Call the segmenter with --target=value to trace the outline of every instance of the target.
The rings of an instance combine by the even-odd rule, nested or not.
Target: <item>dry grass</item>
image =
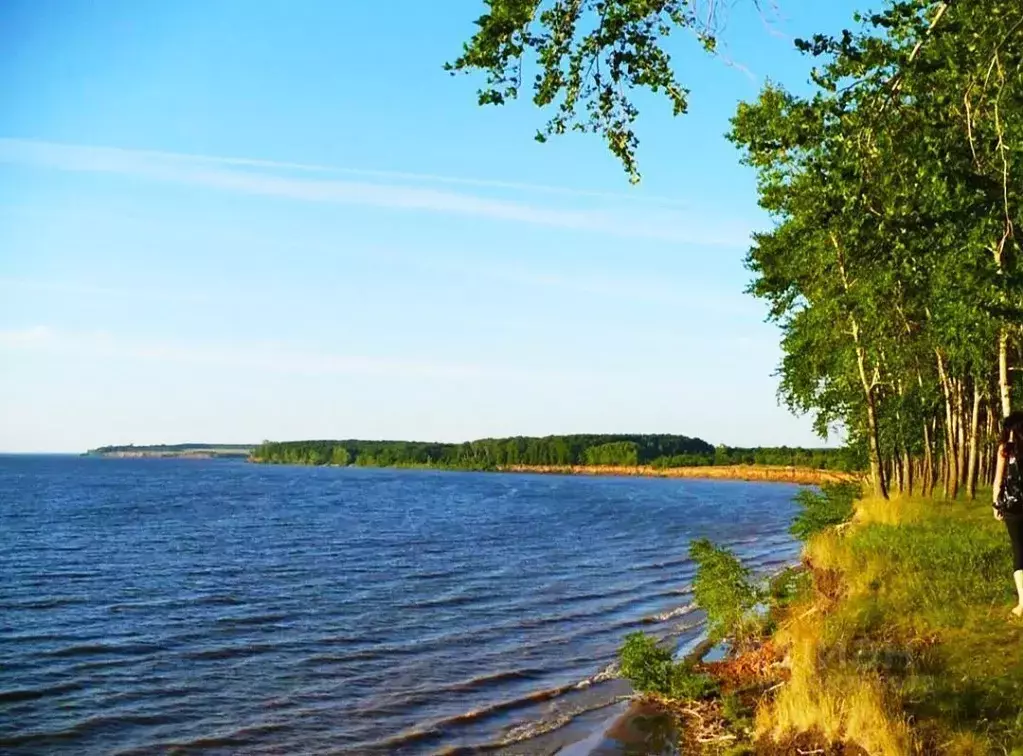
[[[935,507],[939,505],[934,502],[925,502],[919,498],[903,497],[896,496],[888,500],[872,497],[862,499],[857,502],[855,507],[856,511],[854,521],[861,525],[872,524],[899,525],[920,521]]]
[[[718,679],[721,698],[706,707],[684,711],[687,726],[696,734],[685,753],[821,754],[825,756],[938,756],[1023,755],[1023,622],[1010,621],[1006,615],[1014,597],[1010,552],[1004,526],[992,519],[986,496],[975,502],[939,502],[908,498],[885,502],[869,499],[858,502],[851,523],[814,530],[803,555],[810,574],[780,582],[768,592],[775,600],[768,625],[776,628],[768,641],[735,657],[703,667]],[[813,523],[825,523],[830,510],[823,506]]]
[[[914,741],[898,698],[879,676],[852,673],[829,657],[832,650],[824,645],[828,634],[822,627],[824,617],[820,612],[805,610],[777,632],[777,641],[788,649],[787,661],[790,675],[774,697],[765,701],[756,712],[756,728],[759,736],[768,736],[778,742],[786,741],[801,733],[815,732],[827,743],[851,743],[859,746],[869,753],[881,756],[904,756],[914,752]]]
[[[908,498],[885,502],[869,499],[859,502],[852,525],[814,535],[803,554],[814,575],[812,594],[793,606],[773,638],[785,655],[789,678],[761,700],[756,715],[757,733],[783,743],[802,733],[814,733],[826,743],[856,744],[870,754],[920,755],[1023,754],[1023,624],[1012,624],[1005,618],[1012,596],[1008,543],[1001,525],[993,521],[984,497],[977,503],[941,503]]]
[[[967,731],[953,734],[950,739],[941,745],[943,752],[949,756],[987,756],[991,751],[991,743],[987,738],[972,732]]]

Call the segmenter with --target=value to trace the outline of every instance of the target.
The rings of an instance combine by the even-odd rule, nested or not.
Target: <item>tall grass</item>
[[[856,503],[855,525],[840,532],[826,527],[810,537],[804,556],[814,571],[816,590],[801,604],[793,607],[775,638],[785,648],[791,677],[757,712],[759,733],[779,740],[798,732],[815,731],[826,740],[856,743],[870,754],[1023,753],[1023,626],[1006,618],[1013,596],[1010,553],[1003,525],[993,520],[988,504],[904,499],[891,502],[868,500]]]
[[[992,753],[1023,756],[1023,623],[1007,617],[1014,598],[1010,550],[1003,525],[994,520],[983,495],[980,502],[937,502],[912,498],[852,501],[852,489],[831,488],[802,495],[803,510],[794,530],[807,540],[804,555],[807,572],[781,574],[764,590],[730,552],[703,540],[692,543],[691,555],[698,565],[694,586],[695,598],[706,611],[712,637],[729,637],[739,650],[764,636],[766,623],[778,622],[770,646],[784,652],[785,675],[767,694],[756,693],[755,737],[785,742],[809,732],[817,742],[853,744],[877,756],[971,755]],[[629,639],[622,651],[622,670],[638,688],[675,698],[715,696],[713,683],[690,666],[680,663],[639,633]],[[742,697],[725,685],[722,701]],[[773,607],[766,618],[758,610],[765,601]]]

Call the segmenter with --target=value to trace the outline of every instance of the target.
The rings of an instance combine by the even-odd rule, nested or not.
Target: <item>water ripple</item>
[[[0,571],[0,752],[15,754],[282,753],[420,754],[443,748],[458,753],[543,732],[611,702],[628,690],[616,679],[615,652],[625,634],[636,629],[689,643],[698,633],[703,614],[692,606],[688,540],[706,536],[737,550],[755,570],[768,571],[797,554],[787,531],[795,488],[784,485],[250,466],[238,462],[121,460],[0,456],[0,528],[5,535]]]

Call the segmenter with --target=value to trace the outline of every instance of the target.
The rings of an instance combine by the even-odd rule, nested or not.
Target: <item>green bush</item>
[[[697,671],[692,663],[681,662],[673,665],[670,681],[670,697],[677,700],[699,700],[709,698],[718,693],[718,683],[711,675]]]
[[[674,662],[670,651],[659,646],[654,638],[641,632],[635,632],[628,635],[619,653],[621,675],[632,683],[633,687],[639,692],[659,694],[670,698],[689,700],[706,698],[716,694],[718,684],[711,676],[697,671],[692,663],[684,662]]]
[[[810,573],[801,567],[788,567],[771,577],[768,583],[767,591],[772,607],[784,607],[797,601],[809,591],[812,581]]]
[[[804,541],[814,534],[847,521],[852,517],[854,501],[860,496],[861,488],[857,483],[844,482],[835,484],[824,484],[818,492],[808,488],[801,490],[795,498],[801,509],[789,530],[793,535]]]
[[[744,646],[761,634],[762,620],[755,608],[763,599],[761,590],[753,583],[750,570],[743,566],[731,552],[715,545],[707,539],[697,539],[690,544],[689,556],[697,565],[693,586],[694,599],[706,611],[709,637],[713,640],[729,639],[737,647]]]
[[[636,690],[667,695],[671,687],[671,677],[673,662],[671,652],[658,646],[654,638],[641,632],[634,632],[625,637],[625,641],[619,653],[621,675],[630,681]]]
[[[638,447],[635,442],[627,441],[608,443],[591,447],[586,449],[584,455],[585,464],[593,466],[638,466]]]

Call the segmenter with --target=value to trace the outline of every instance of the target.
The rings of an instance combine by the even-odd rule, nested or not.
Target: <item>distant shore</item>
[[[333,447],[330,455],[266,458],[259,455],[263,448],[255,445],[190,443],[186,444],[138,446],[107,446],[89,450],[85,456],[112,458],[195,459],[243,459],[255,464],[292,464],[335,467],[354,466],[405,469],[429,469],[544,474],[634,477],[652,477],[789,483],[815,485],[861,480],[862,474],[802,465],[754,464],[747,463],[727,464],[568,464],[548,465],[526,464],[458,464],[431,462],[386,461],[375,455],[356,455],[340,445]],[[369,443],[380,446],[398,446],[393,442],[348,442],[353,443]]]
[[[107,458],[132,459],[146,458],[207,459],[225,458],[248,459],[256,445],[226,444],[175,444],[177,445],[117,446],[107,446],[88,450],[83,456]]]
[[[246,459],[250,456],[248,452],[210,450],[210,451],[162,452],[137,451],[133,452],[127,451],[91,453],[85,456],[121,459],[217,459],[221,458]]]
[[[700,466],[664,468],[649,466],[541,466],[513,465],[497,468],[501,472],[573,475],[624,476],[728,480],[755,482],[780,482],[813,485],[861,480],[861,475],[839,471],[787,466],[754,465]]]

